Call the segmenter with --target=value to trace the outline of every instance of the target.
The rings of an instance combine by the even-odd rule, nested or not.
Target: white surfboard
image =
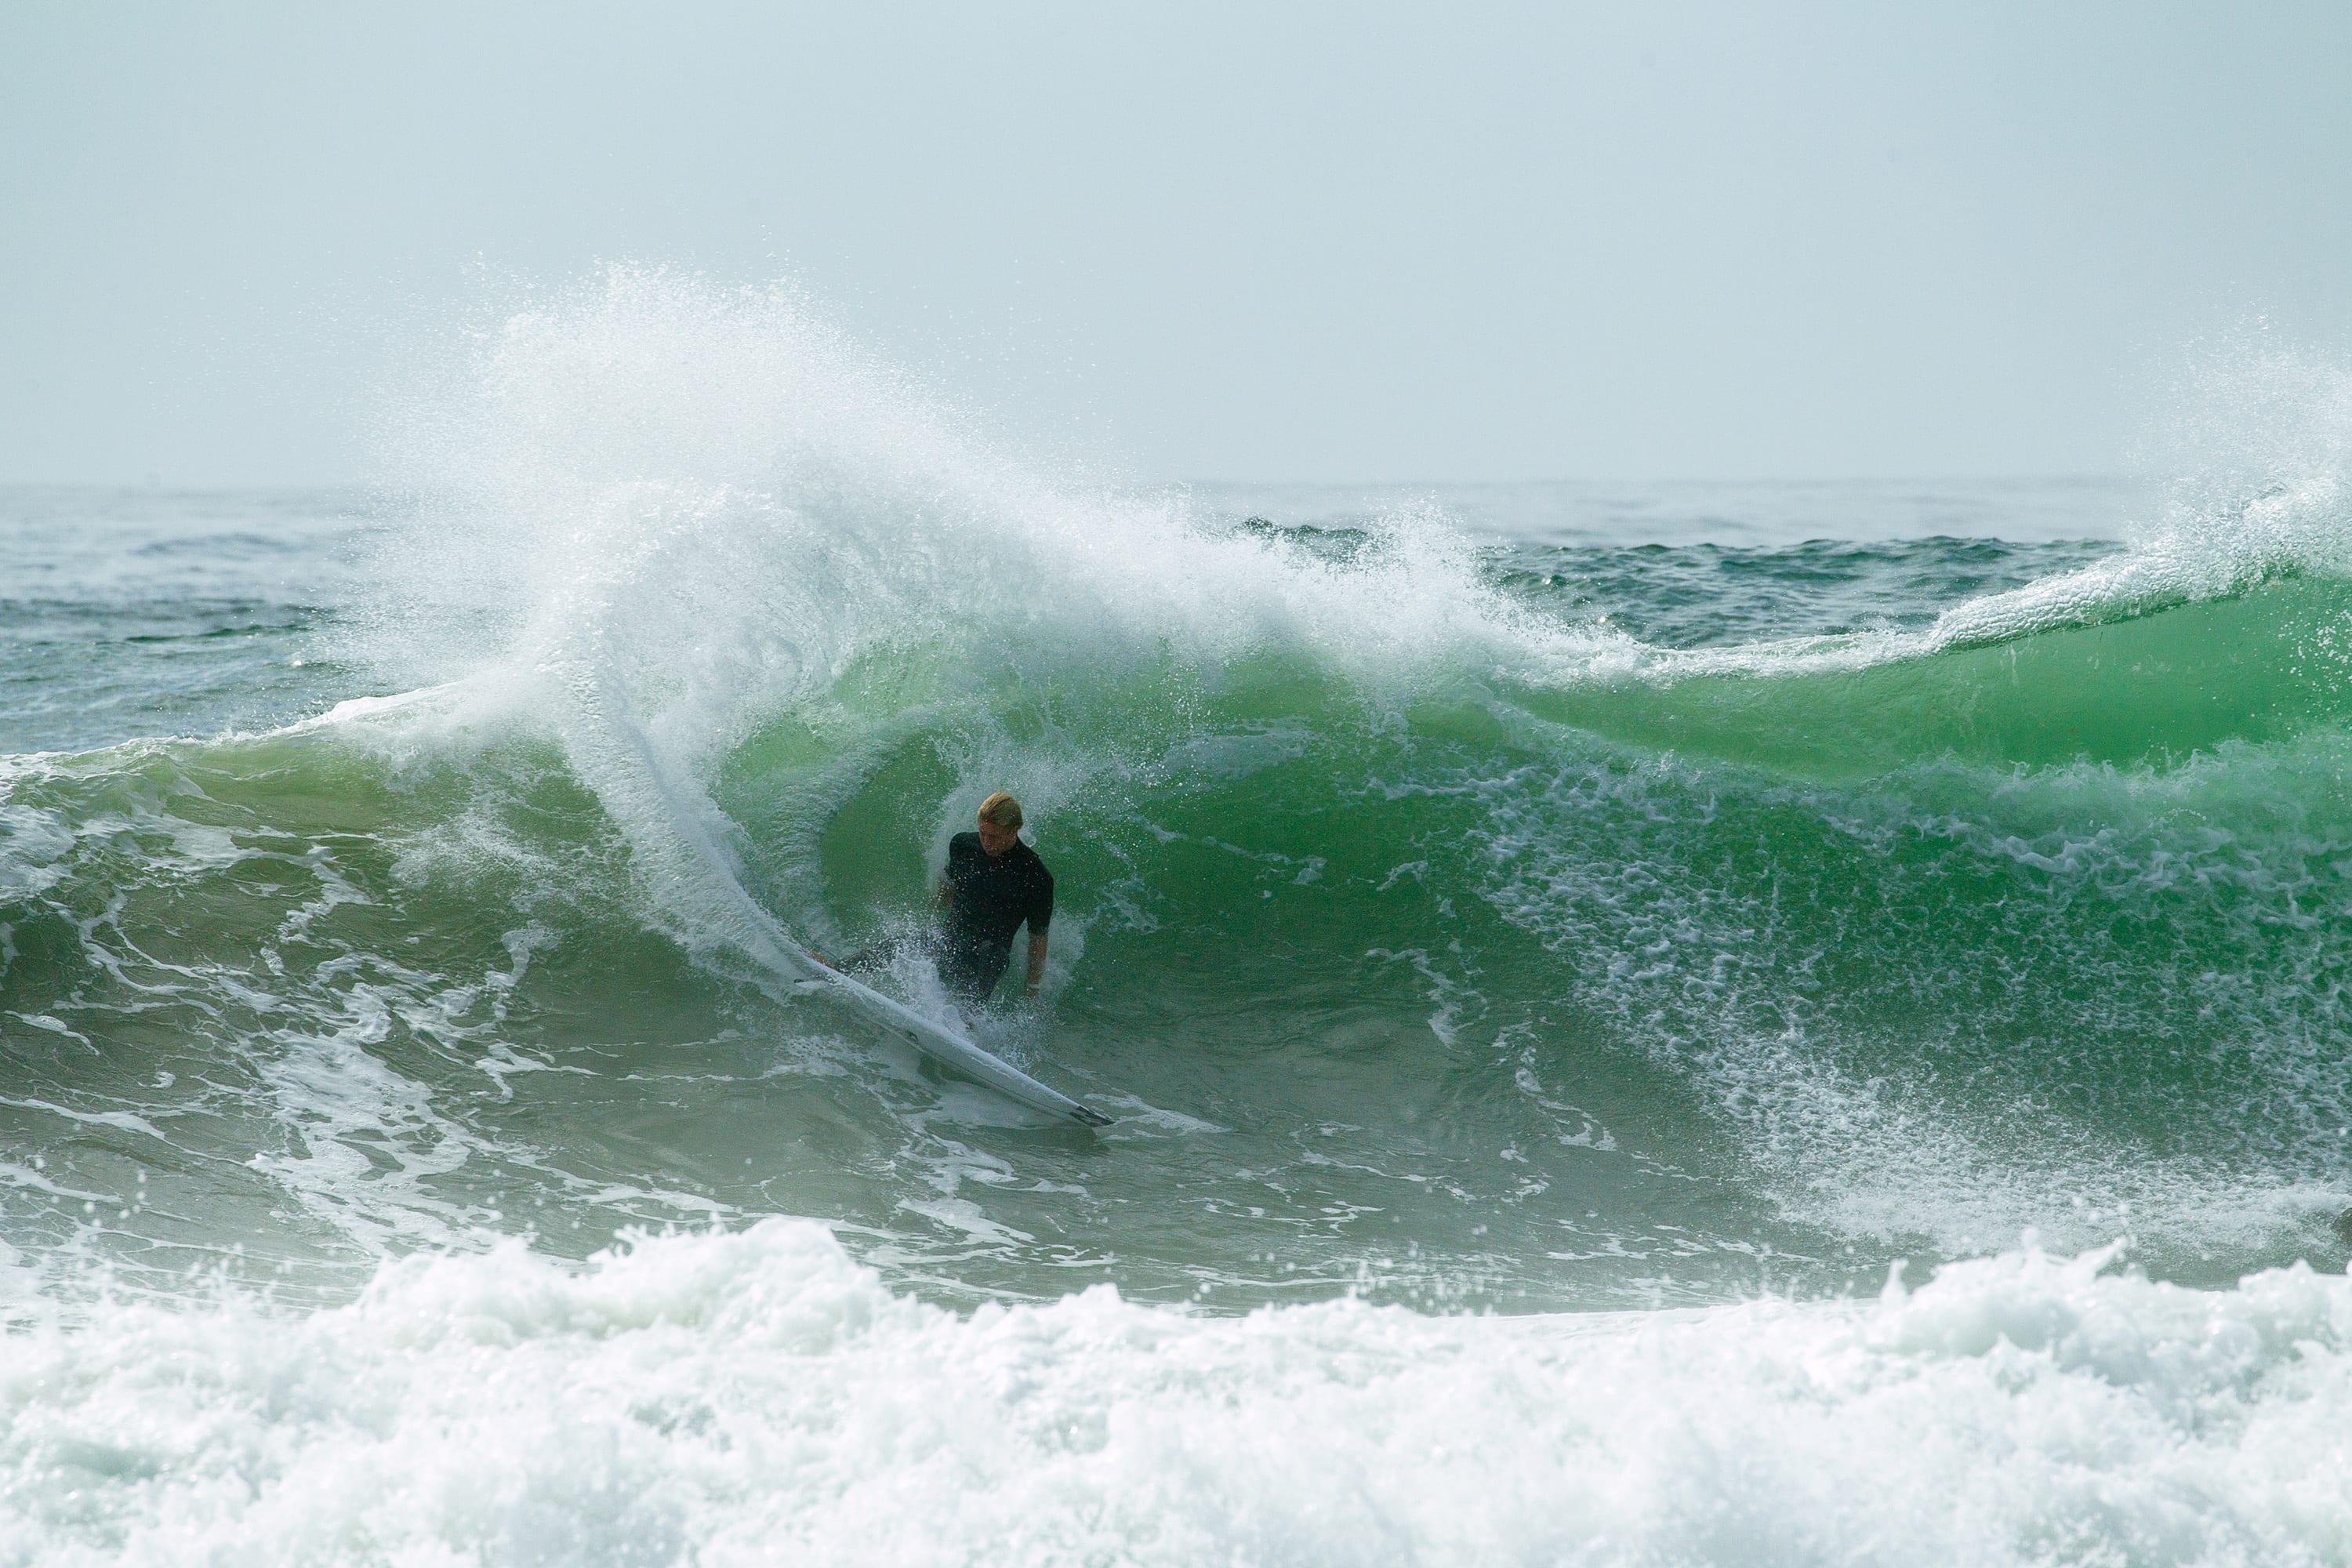
[[[831,986],[835,993],[876,1026],[916,1048],[1020,1103],[1091,1129],[1110,1125],[1115,1120],[1048,1087],[952,1031],[850,976],[824,965],[802,949],[814,980]]]

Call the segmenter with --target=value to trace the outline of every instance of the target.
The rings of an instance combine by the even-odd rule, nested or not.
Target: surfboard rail
[[[1047,1086],[969,1040],[868,985],[815,959],[803,949],[800,951],[814,979],[830,985],[873,1024],[920,1051],[1018,1102],[1090,1129],[1110,1126],[1115,1119]]]

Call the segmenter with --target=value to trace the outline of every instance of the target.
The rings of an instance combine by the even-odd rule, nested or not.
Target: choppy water
[[[1105,491],[1009,459],[779,299],[623,272],[499,327],[394,424],[388,483],[360,494],[6,492],[0,601],[0,1562],[2313,1563],[2352,1559],[2352,1297],[2332,1218],[2352,1200],[2347,963],[2352,957],[2352,504],[2331,415],[2169,485],[1548,486]],[[1045,1005],[967,1020],[992,1048],[1121,1120],[1099,1136],[1049,1126],[907,1056],[760,965],[737,891],[814,942],[850,944],[916,919],[948,837],[994,787],[1015,789],[1062,889]],[[936,1009],[936,984],[910,963],[887,983]]]

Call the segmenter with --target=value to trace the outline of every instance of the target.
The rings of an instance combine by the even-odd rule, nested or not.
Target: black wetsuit
[[[1055,880],[1033,848],[1017,842],[1001,857],[990,857],[982,847],[977,832],[966,832],[950,839],[945,878],[951,898],[940,960],[940,978],[949,990],[968,1002],[982,1001],[993,992],[1009,963],[1013,938],[1024,921],[1033,938],[1045,936],[1053,914]]]

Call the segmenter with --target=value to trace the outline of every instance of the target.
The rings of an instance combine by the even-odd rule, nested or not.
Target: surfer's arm
[[[1047,943],[1047,933],[1054,911],[1054,882],[1051,875],[1040,863],[1037,867],[1038,879],[1032,889],[1024,918],[1029,933],[1025,978],[1026,994],[1031,998],[1036,997],[1044,975]]]

